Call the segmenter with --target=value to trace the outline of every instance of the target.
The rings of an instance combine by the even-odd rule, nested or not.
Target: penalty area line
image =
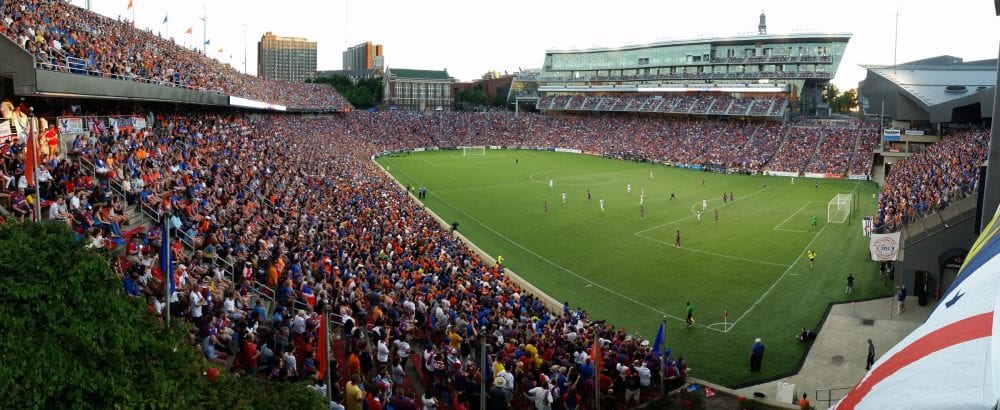
[[[734,326],[741,321],[744,317],[755,309],[755,307],[761,303],[784,277],[788,275],[792,268],[800,261],[807,251],[828,225],[823,225],[792,263],[757,300],[742,314],[732,322]]]
[[[752,263],[782,267],[789,267],[789,265],[740,257],[736,256],[721,254],[689,247],[682,246],[676,249],[692,251],[718,257],[743,261]],[[673,245],[672,243],[636,233],[635,236],[652,241],[667,245]]]

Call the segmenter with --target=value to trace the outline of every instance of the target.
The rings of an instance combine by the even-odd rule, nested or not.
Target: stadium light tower
[[[203,23],[203,55],[207,56],[207,47],[208,43],[207,34],[207,6],[203,6],[203,16],[200,17]]]

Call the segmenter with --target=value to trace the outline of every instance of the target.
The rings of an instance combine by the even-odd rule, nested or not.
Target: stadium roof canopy
[[[581,53],[630,50],[656,47],[701,44],[755,44],[759,42],[780,43],[784,42],[791,43],[838,41],[846,42],[852,37],[851,33],[844,32],[840,33],[817,33],[769,34],[761,34],[726,36],[700,37],[684,39],[677,39],[665,40],[642,44],[630,44],[614,47],[598,46],[581,49],[547,49],[545,53]]]
[[[860,85],[862,95],[866,95],[873,100],[872,113],[876,113],[874,102],[885,97],[887,113],[901,120],[926,120],[931,123],[952,122],[954,109],[979,103],[981,117],[991,117],[997,77],[997,59],[964,62],[961,58],[945,55],[891,66],[863,65],[869,71],[866,79]],[[892,105],[892,90],[909,101],[898,101]],[[890,111],[890,104],[896,109]]]

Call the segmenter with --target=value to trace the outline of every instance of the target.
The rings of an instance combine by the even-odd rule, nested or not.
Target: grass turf
[[[876,186],[868,182],[806,179],[762,176],[726,175],[565,153],[491,150],[484,156],[463,156],[461,151],[437,151],[378,158],[378,162],[403,184],[429,189],[424,204],[446,221],[458,221],[460,231],[492,256],[503,255],[505,265],[553,297],[652,340],[662,318],[667,319],[666,345],[687,360],[694,376],[730,386],[793,371],[805,348],[795,338],[802,326],[815,329],[828,303],[890,295],[892,290],[878,277],[877,264],[868,259],[867,240],[861,234],[860,215],[871,215]],[[827,203],[837,194],[855,191],[858,208],[850,224],[827,223]],[[761,337],[767,347],[761,373],[749,373],[749,349],[755,337]],[[689,330],[684,322],[686,301],[692,303],[697,324]],[[845,294],[847,272],[853,272],[856,280],[852,297]],[[705,199],[709,207],[698,223],[694,213]],[[812,270],[804,253],[813,248],[818,256]],[[644,190],[645,221],[640,218],[640,194]],[[736,201],[723,204],[723,192],[734,194]],[[682,238],[681,249],[672,247],[678,229]],[[809,216],[815,214],[819,225],[812,228]],[[604,198],[606,211],[599,210],[599,198]]]

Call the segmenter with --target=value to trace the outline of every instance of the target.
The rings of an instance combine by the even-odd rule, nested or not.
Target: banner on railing
[[[901,243],[900,232],[886,234],[878,234],[872,233],[870,237],[870,249],[871,259],[875,261],[896,261],[898,257],[898,253],[901,248]]]
[[[577,149],[563,148],[555,148],[556,153],[557,152],[561,152],[572,153],[581,154],[582,150]]]
[[[144,118],[140,117],[109,117],[109,122],[113,129],[118,132],[125,131],[136,131],[144,129],[146,126],[146,122]]]
[[[86,122],[88,131],[96,135],[102,135],[106,133],[108,128],[105,119],[106,118],[88,117]]]
[[[847,179],[852,180],[866,180],[868,179],[868,175],[864,174],[852,174],[848,175]]]
[[[922,130],[906,130],[904,135],[911,136],[922,136],[926,133]]]
[[[18,143],[18,138],[17,134],[13,132],[12,127],[10,121],[0,121],[0,152],[6,152],[10,147]]]
[[[61,134],[84,134],[88,129],[85,127],[84,118],[80,117],[57,117],[58,125],[58,129]]]
[[[798,176],[798,172],[778,171],[768,171],[768,174],[772,176],[794,177]]]
[[[883,140],[888,141],[900,141],[900,130],[896,129],[885,129],[883,132]]]
[[[843,175],[838,174],[826,173],[814,173],[806,172],[803,176],[810,178],[836,179],[843,179]]]

